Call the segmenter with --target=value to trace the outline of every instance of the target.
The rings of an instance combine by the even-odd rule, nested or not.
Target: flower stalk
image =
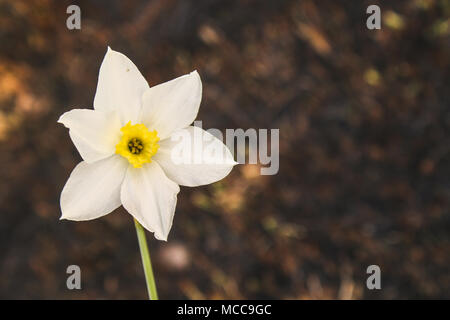
[[[150,257],[144,227],[135,219],[134,219],[138,240],[140,251],[147,287],[148,294],[150,300],[158,300],[158,296]]]

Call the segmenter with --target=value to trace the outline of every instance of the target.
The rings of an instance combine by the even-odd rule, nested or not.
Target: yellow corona
[[[151,131],[143,124],[138,124],[132,125],[131,121],[121,128],[122,136],[120,141],[116,146],[116,153],[124,157],[136,168],[140,168],[143,164],[151,162],[151,158],[156,154],[159,148],[158,142],[159,138],[156,130]]]

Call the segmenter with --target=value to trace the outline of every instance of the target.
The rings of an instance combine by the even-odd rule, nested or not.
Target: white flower
[[[219,140],[200,128],[190,126],[197,116],[202,94],[202,83],[196,71],[151,88],[134,64],[124,55],[109,48],[100,67],[97,89],[94,100],[94,109],[75,109],[63,114],[58,121],[68,128],[72,140],[84,160],[75,167],[62,191],[60,202],[62,213],[61,219],[79,221],[95,219],[110,213],[122,204],[129,213],[159,240],[166,240],[172,225],[180,185],[195,186],[212,183],[226,177],[236,163],[227,147]],[[208,146],[215,150],[222,150],[221,154],[216,154],[219,160],[188,164],[174,161],[171,150],[176,144],[171,139],[171,135],[189,135],[193,138],[199,132],[208,139]],[[202,152],[205,146],[194,152]]]

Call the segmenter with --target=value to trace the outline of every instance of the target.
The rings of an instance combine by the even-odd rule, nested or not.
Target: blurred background
[[[60,221],[59,195],[72,169],[81,160],[64,127],[56,122],[60,114],[75,107],[92,108],[99,68],[108,45],[130,57],[152,86],[197,69],[203,79],[203,97],[199,116],[204,128],[280,128],[280,170],[276,176],[260,176],[260,165],[238,165],[226,179],[211,185],[195,188],[182,187],[169,242],[160,242],[148,235],[160,297],[164,299],[218,299],[223,298],[332,299],[450,298],[450,89],[450,1],[438,0],[383,1],[290,0],[280,1],[235,0],[69,1],[44,0],[0,1],[0,299],[146,299],[145,283],[132,217],[121,208],[103,218],[87,222]],[[82,291],[66,289],[66,267],[74,263],[82,268]],[[373,3],[381,6],[382,30],[366,29],[366,8]],[[66,29],[66,8],[72,3],[81,7],[81,30]],[[366,289],[366,268],[373,264],[381,266],[381,290]]]

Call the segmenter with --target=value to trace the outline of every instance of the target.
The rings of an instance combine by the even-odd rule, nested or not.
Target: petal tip
[[[64,119],[66,114],[67,114],[67,112],[63,114],[58,118],[57,123],[59,123],[65,126],[66,126]]]
[[[162,241],[167,242],[168,237],[167,235],[165,236],[157,235],[155,232],[155,235],[154,235],[156,239]]]
[[[105,57],[116,54],[117,52],[118,54],[118,52],[114,50],[108,45],[107,48],[107,50],[105,54]]]
[[[190,75],[195,77],[196,78],[201,81],[200,75],[199,74],[197,70],[195,70],[191,72]]]
[[[72,109],[70,110],[65,112],[61,115],[57,121],[57,123],[60,123],[67,127],[65,121],[66,123],[66,117],[69,115],[73,114],[74,110],[81,110],[79,109]],[[69,118],[70,120],[70,117]]]

